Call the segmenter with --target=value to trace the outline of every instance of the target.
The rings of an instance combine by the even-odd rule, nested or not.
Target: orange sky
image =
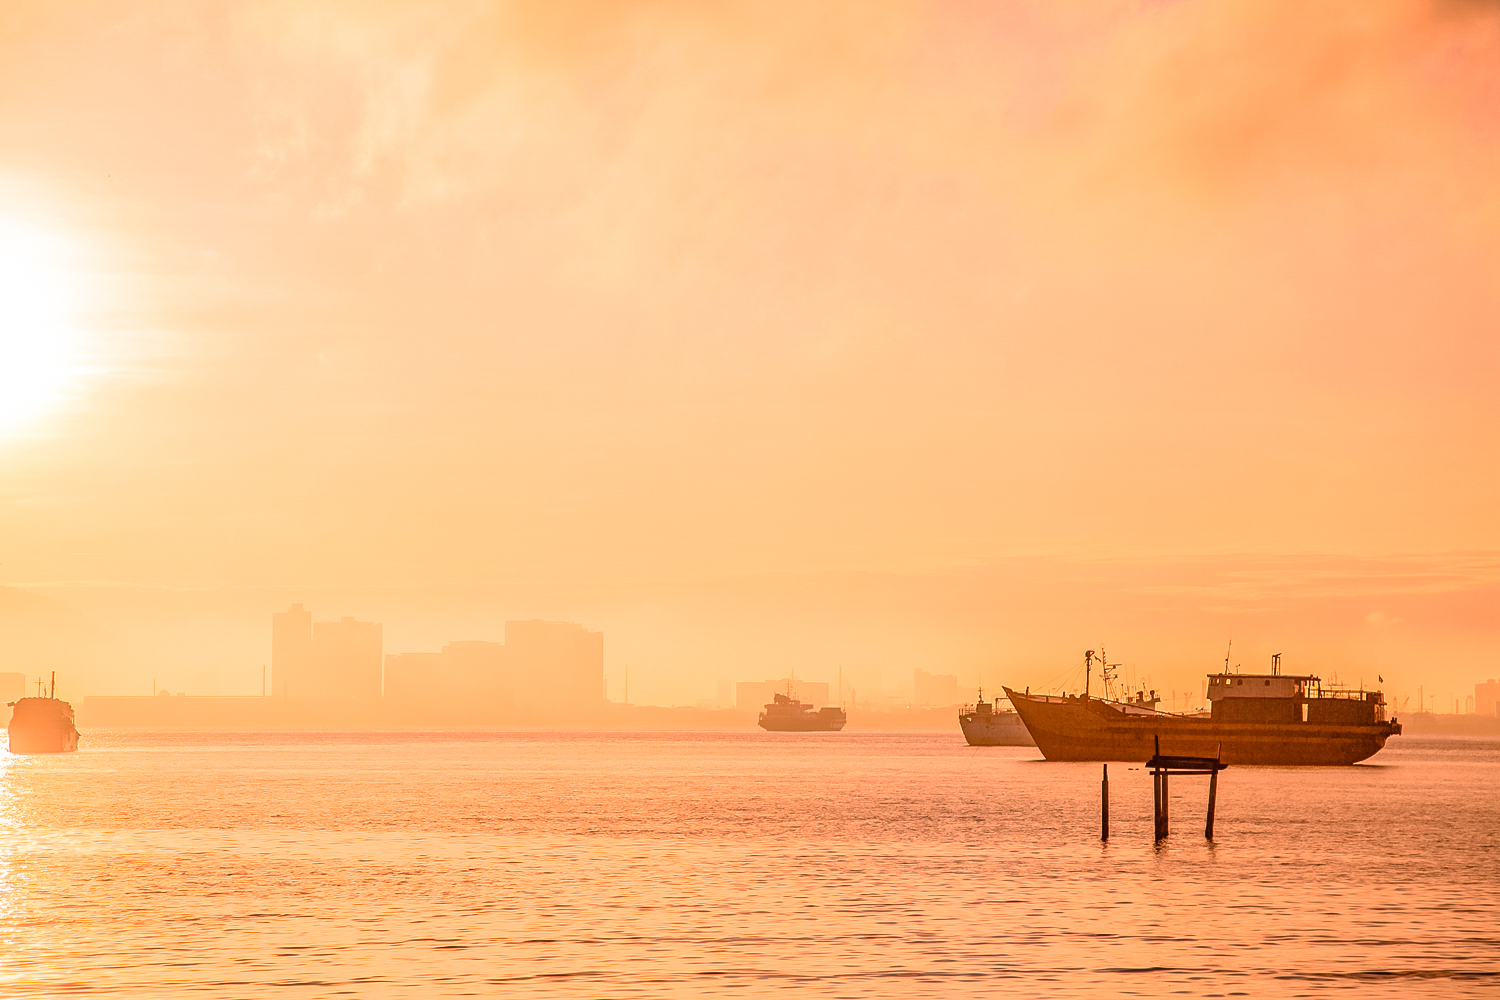
[[[775,675],[784,661],[825,676],[845,661],[1039,683],[1102,641],[1170,683],[1196,685],[1228,640],[1327,672],[1378,669],[1457,693],[1500,669],[1500,403],[1500,11],[1491,3],[878,3],[9,3],[0,8],[0,268],[8,268],[0,407],[0,583],[62,598],[118,632],[138,613],[157,623],[118,677],[138,684],[154,657],[257,685],[267,612],[305,598],[320,616],[382,616],[393,651],[469,636],[517,614],[588,618],[610,635],[609,666],[636,663],[645,698],[708,697],[716,676]],[[196,621],[192,642],[163,638]]]

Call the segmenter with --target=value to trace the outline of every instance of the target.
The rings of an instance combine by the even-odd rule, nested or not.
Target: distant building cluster
[[[1475,714],[1486,715],[1500,715],[1500,680],[1491,679],[1475,684],[1474,705]]]
[[[271,693],[292,698],[380,698],[412,708],[415,717],[480,722],[497,718],[547,718],[575,708],[595,709],[604,703],[603,634],[575,623],[534,620],[505,622],[503,642],[459,641],[447,643],[440,652],[383,653],[382,625],[346,617],[336,621],[313,623],[311,613],[297,604],[272,615]]]
[[[300,697],[346,697],[373,698],[382,696],[382,625],[346,617],[338,621],[313,623],[311,613],[297,603],[286,611],[272,614],[272,691],[278,695]]]
[[[935,674],[916,668],[913,673],[913,706],[921,708],[950,707],[959,704],[957,675],[947,674]]]
[[[491,707],[540,719],[569,709],[593,709],[605,702],[603,633],[575,623],[528,620],[505,622],[504,642],[460,641],[447,643],[440,652],[389,654],[385,657],[386,698],[436,709],[457,703]]]

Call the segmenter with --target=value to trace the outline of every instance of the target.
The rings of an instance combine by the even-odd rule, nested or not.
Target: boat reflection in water
[[[1269,674],[1242,674],[1226,671],[1209,675],[1208,692],[1210,713],[1180,714],[1157,711],[1155,698],[1123,702],[1083,695],[1041,695],[1004,689],[1048,760],[1146,762],[1153,754],[1159,737],[1161,754],[1212,757],[1236,765],[1349,765],[1377,754],[1390,736],[1401,733],[1400,723],[1387,719],[1382,692],[1324,686],[1316,675],[1281,675],[1278,654]],[[1085,653],[1085,669],[1092,665],[1094,653]]]
[[[56,677],[54,671],[48,693],[44,696],[24,697],[8,704],[13,710],[8,727],[8,748],[10,752],[27,754],[71,752],[77,750],[79,735],[75,726],[74,710],[69,703],[55,698],[55,685]]]

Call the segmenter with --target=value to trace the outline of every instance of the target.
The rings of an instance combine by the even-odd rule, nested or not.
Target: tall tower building
[[[278,695],[303,695],[311,693],[305,689],[311,664],[312,642],[312,615],[299,604],[293,604],[287,611],[272,614],[271,690]]]
[[[272,692],[278,695],[299,698],[323,698],[334,697],[379,698],[382,693],[383,667],[383,631],[380,623],[360,622],[349,616],[335,622],[313,623],[311,614],[299,604],[272,616]]]

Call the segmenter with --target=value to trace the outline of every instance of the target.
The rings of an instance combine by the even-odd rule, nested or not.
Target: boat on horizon
[[[41,692],[42,681],[38,680],[38,695],[7,703],[13,710],[7,729],[9,752],[20,754],[59,753],[76,751],[79,737],[75,724],[74,710],[69,703],[55,697],[56,675],[53,671],[50,687],[46,695]]]
[[[1108,761],[1145,762],[1158,752],[1168,755],[1214,757],[1233,765],[1334,766],[1353,764],[1371,757],[1403,729],[1396,719],[1387,719],[1383,692],[1323,685],[1318,675],[1282,675],[1278,653],[1269,674],[1245,674],[1226,670],[1208,675],[1209,712],[1173,713],[1157,710],[1155,697],[1121,701],[1089,695],[1086,682],[1084,694],[1047,695],[1004,689],[1046,759],[1058,761]],[[1085,678],[1095,658],[1092,650],[1085,654]]]
[[[799,700],[789,692],[787,694],[773,693],[773,701],[765,705],[758,719],[758,726],[769,732],[840,732],[847,722],[847,713],[841,707],[825,706],[820,709]]]
[[[962,706],[958,716],[960,728],[969,746],[1037,746],[1036,741],[1032,738],[1018,712],[1001,708],[1000,703],[1005,699],[1001,697],[986,702],[981,687],[978,699],[973,706]]]

